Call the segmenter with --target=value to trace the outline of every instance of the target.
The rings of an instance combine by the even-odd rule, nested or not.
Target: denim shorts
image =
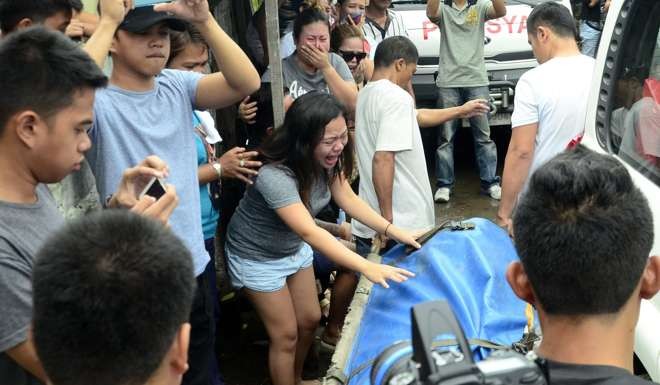
[[[302,247],[293,255],[281,258],[274,258],[271,260],[266,260],[258,261],[242,257],[238,255],[228,248],[225,249],[228,265],[228,270],[232,286],[236,289],[247,288],[254,291],[263,292],[272,292],[280,290],[285,286],[287,278],[301,270],[311,266],[313,262],[313,252],[311,248],[308,244],[303,242]]]

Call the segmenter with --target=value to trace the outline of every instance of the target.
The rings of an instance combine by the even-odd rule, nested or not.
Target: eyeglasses
[[[364,59],[365,59],[367,54],[365,52],[347,51],[339,50],[339,53],[346,62],[349,62],[356,58],[358,63]]]

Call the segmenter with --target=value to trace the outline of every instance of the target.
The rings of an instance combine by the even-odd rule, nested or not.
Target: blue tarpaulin
[[[510,262],[519,259],[507,233],[488,220],[476,218],[467,220],[477,226],[472,230],[439,232],[418,250],[402,259],[405,253],[403,245],[397,246],[383,256],[382,263],[398,261],[397,266],[413,271],[417,276],[401,284],[391,283],[389,290],[377,285],[373,286],[343,371],[350,378],[349,385],[369,384],[370,366],[356,373],[353,372],[365,363],[376,358],[385,348],[398,341],[411,339],[410,308],[417,303],[441,299],[448,301],[465,332],[467,338],[479,338],[506,345],[520,340],[526,323],[525,310],[526,304],[515,296],[505,279],[505,270]],[[477,360],[482,352],[477,349]]]

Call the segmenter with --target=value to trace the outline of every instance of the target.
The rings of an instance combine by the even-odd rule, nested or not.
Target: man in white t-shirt
[[[511,217],[519,194],[524,191],[529,177],[536,169],[558,153],[566,149],[572,141],[579,140],[584,130],[587,102],[595,62],[593,58],[581,54],[576,41],[577,34],[574,21],[568,9],[559,3],[547,2],[536,6],[530,14],[527,21],[528,38],[534,54],[540,65],[524,74],[517,83],[512,118],[512,135],[505,161],[502,188],[502,196],[497,215],[497,223],[511,231]]]
[[[405,89],[416,69],[418,54],[416,47],[408,38],[401,36],[387,38],[380,43],[375,53],[374,72],[371,80],[359,94],[356,112],[356,145],[360,177],[359,196],[385,218],[397,226],[409,230],[428,230],[436,224],[432,195],[419,128],[436,126],[447,120],[484,114],[489,110],[486,100],[473,100],[461,106],[445,109],[415,109],[413,98]],[[375,232],[355,220],[352,228],[357,241],[358,253],[368,252]]]

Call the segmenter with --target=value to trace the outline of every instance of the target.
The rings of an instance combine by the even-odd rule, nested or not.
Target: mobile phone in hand
[[[156,4],[164,3],[168,3],[172,1],[170,0],[134,0],[134,6],[137,7],[152,6]]]
[[[157,200],[166,193],[165,185],[161,179],[153,177],[145,187],[138,197],[139,200],[145,195],[151,196]]]

